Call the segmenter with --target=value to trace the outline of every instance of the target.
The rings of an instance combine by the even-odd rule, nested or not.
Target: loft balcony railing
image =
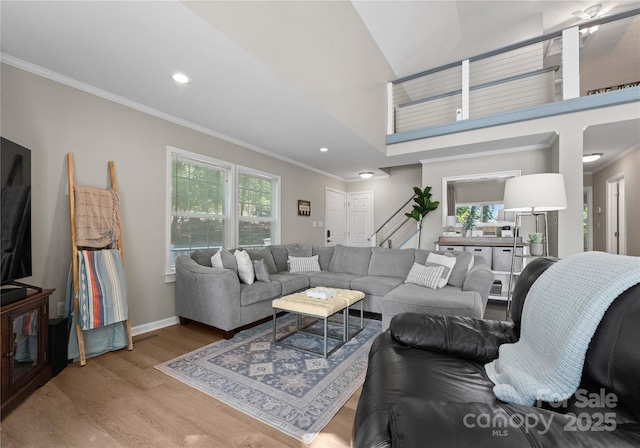
[[[388,135],[397,134],[495,114],[525,109],[536,106],[638,85],[640,81],[640,8],[624,13],[584,23],[579,26],[552,33],[488,53],[393,81],[388,84]]]

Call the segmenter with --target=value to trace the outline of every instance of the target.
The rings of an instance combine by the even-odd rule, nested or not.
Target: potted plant
[[[421,242],[423,219],[429,212],[436,210],[439,205],[439,201],[431,201],[432,194],[430,193],[431,187],[426,185],[423,190],[422,188],[418,187],[413,187],[415,195],[413,199],[414,201],[413,208],[411,212],[405,214],[406,217],[414,219],[418,222],[419,232],[418,248],[421,248]]]
[[[477,217],[477,206],[470,206],[468,213],[464,217],[462,223],[463,223],[463,227],[465,231],[465,236],[471,236],[471,231],[475,224]]]
[[[545,238],[544,234],[540,232],[531,233],[527,236],[529,237],[530,251],[531,255],[537,256],[541,256],[544,252],[544,246]]]

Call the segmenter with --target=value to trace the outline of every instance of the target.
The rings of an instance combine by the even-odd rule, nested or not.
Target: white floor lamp
[[[545,239],[547,247],[545,255],[548,255],[548,225],[545,212],[567,209],[566,193],[563,175],[556,173],[541,173],[514,177],[507,180],[505,184],[505,190],[503,203],[505,211],[516,211],[514,240],[507,298],[507,319],[510,318],[511,312],[512,292],[516,252],[517,239],[519,231],[519,223],[521,215],[545,215]]]

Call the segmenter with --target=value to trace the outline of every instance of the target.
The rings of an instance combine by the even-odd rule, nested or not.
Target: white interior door
[[[607,253],[626,255],[626,220],[625,197],[625,183],[624,172],[607,180]]]
[[[373,191],[366,192],[348,193],[347,196],[347,244],[351,246],[357,246],[362,247],[371,246],[371,237],[373,230]]]
[[[338,190],[327,188],[325,194],[325,245],[332,246],[339,244],[346,244],[346,193]]]

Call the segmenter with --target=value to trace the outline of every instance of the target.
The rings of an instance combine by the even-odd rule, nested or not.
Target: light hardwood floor
[[[211,328],[193,322],[188,325],[176,325],[135,337],[133,351],[121,350],[90,359],[83,368],[77,363],[68,365],[61,373],[35,392],[12,412],[2,420],[0,434],[2,448],[17,447],[53,448],[58,447],[175,447],[179,446],[221,448],[259,447],[274,448],[290,447],[333,448],[348,448],[350,444],[353,420],[361,389],[352,396],[311,445],[306,445],[255,419],[168,376],[153,367],[158,364],[221,339],[220,335]],[[490,301],[485,314],[485,319],[504,319],[506,303]]]
[[[176,325],[134,338],[134,350],[113,352],[88,360],[86,366],[80,368],[79,363],[71,364],[26,400],[2,420],[0,434],[2,447],[172,447],[176,446],[225,448],[254,447],[278,448],[285,447],[349,447],[355,410],[360,394],[360,389],[354,394],[311,445],[306,445],[261,422],[158,371],[154,366],[220,339],[214,330],[196,323],[183,326]]]

